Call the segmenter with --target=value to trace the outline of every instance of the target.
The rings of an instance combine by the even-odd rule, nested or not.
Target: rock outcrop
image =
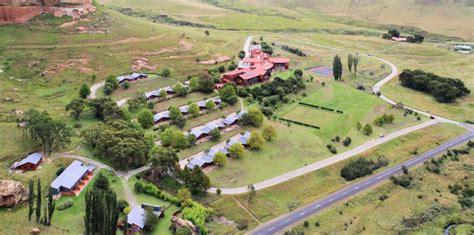
[[[56,16],[70,15],[74,17],[74,14],[85,11],[90,12],[91,11],[87,9],[93,8],[91,0],[0,0],[0,24],[22,23],[27,21],[32,18],[43,13],[50,13]]]
[[[13,207],[19,204],[20,204],[28,199],[28,195],[27,191],[20,182],[8,180],[0,180],[0,208],[5,207],[10,208],[8,207]]]

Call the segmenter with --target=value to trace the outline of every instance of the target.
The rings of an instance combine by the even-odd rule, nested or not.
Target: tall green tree
[[[29,181],[29,194],[28,199],[29,207],[28,218],[30,222],[34,209],[34,199],[35,195],[34,190],[34,182],[31,178]]]
[[[88,97],[89,96],[91,92],[89,86],[86,84],[82,84],[80,88],[79,93],[80,97],[84,99]]]
[[[277,134],[276,130],[272,125],[268,124],[262,128],[262,135],[263,137],[266,141],[270,141],[276,138]]]
[[[363,128],[363,130],[362,130],[364,134],[368,136],[372,134],[373,132],[373,130],[370,124],[367,123]]]
[[[235,84],[225,84],[224,87],[219,90],[220,97],[222,100],[222,101],[231,105],[235,104],[238,100]]]
[[[154,122],[154,120],[153,113],[149,110],[142,110],[138,115],[137,120],[139,124],[140,124],[142,128],[147,129],[153,126]]]
[[[119,214],[118,203],[116,193],[109,187],[100,187],[94,184],[86,193],[85,199],[86,205],[86,213],[84,217],[85,233],[87,235],[101,235],[103,234],[108,235],[112,235],[116,234],[117,222]]]
[[[184,127],[186,123],[186,120],[178,107],[175,106],[171,106],[169,109],[169,115],[171,122],[180,128]]]
[[[208,73],[202,73],[199,77],[199,88],[202,92],[207,93],[212,93],[214,90],[214,80],[212,79]]]
[[[250,124],[256,127],[260,127],[263,123],[263,119],[264,117],[262,112],[260,108],[255,106],[254,106],[250,108],[249,109],[247,113],[243,115],[242,120],[244,123],[245,124]]]
[[[73,134],[70,127],[67,126],[64,122],[52,119],[47,112],[40,112],[32,108],[26,115],[26,124],[29,131],[33,140],[40,140],[44,148],[44,152],[50,155],[52,151],[63,148],[70,143],[70,139]]]
[[[51,221],[55,210],[55,202],[54,202],[51,190],[48,192],[47,199],[47,204],[44,208],[44,211],[42,220],[42,224],[46,226],[50,226],[51,225]]]
[[[333,65],[333,74],[334,78],[336,81],[340,81],[342,78],[343,66],[342,68],[341,58],[337,55],[334,56]]]
[[[348,65],[348,69],[350,73],[352,73],[352,69],[354,60],[354,58],[352,54],[349,54],[348,57],[348,61],[347,59]]]
[[[178,165],[179,159],[176,153],[173,149],[161,147],[162,146],[155,146],[150,154],[150,163],[152,176],[156,179],[161,178],[166,175],[175,175],[175,174],[179,168],[179,163]]]
[[[66,105],[66,111],[71,111],[71,115],[73,115],[76,120],[79,120],[80,115],[81,115],[84,110],[86,106],[86,102],[82,99],[73,99],[71,102]]]
[[[174,84],[172,88],[176,95],[179,96],[186,96],[187,94],[187,89],[179,82],[175,84]]]
[[[183,181],[185,186],[190,189],[191,193],[194,194],[200,194],[205,192],[210,186],[210,181],[209,179],[202,170],[199,166],[195,166],[192,170],[188,169],[187,167],[183,170],[180,172],[180,176]]]
[[[40,222],[41,212],[41,203],[42,199],[41,192],[41,184],[40,179],[37,179],[37,186],[36,203],[36,222],[38,223]]]
[[[215,154],[213,161],[220,166],[225,167],[227,162],[227,157],[224,153],[220,152],[216,153],[218,154]]]
[[[189,110],[188,110],[192,117],[196,117],[198,116],[200,111],[199,106],[195,103],[193,103],[189,105]]]

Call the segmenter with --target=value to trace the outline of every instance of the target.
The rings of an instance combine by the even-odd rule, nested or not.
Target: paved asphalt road
[[[433,157],[442,153],[448,149],[474,138],[474,130],[468,133],[451,140],[437,147],[396,166],[352,184],[320,200],[314,202],[290,213],[279,217],[262,225],[249,233],[257,235],[272,234],[281,232],[286,228],[334,204],[350,197],[358,193],[376,185],[388,179],[392,176],[402,171],[402,165],[408,168],[413,167],[422,163]]]

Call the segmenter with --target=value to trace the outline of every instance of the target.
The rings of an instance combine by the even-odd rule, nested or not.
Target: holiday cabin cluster
[[[248,57],[243,58],[237,69],[229,72],[222,75],[221,83],[217,84],[217,88],[222,87],[226,83],[233,83],[240,86],[246,86],[266,81],[270,79],[271,75],[274,71],[283,71],[288,70],[289,66],[289,58],[280,58],[274,57],[262,51],[260,45],[253,45],[251,49]]]

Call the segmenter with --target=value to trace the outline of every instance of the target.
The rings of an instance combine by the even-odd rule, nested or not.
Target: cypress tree
[[[55,203],[53,199],[51,189],[48,194],[48,200],[47,213],[48,211],[47,218],[47,225],[50,226],[51,224],[51,220],[54,213],[55,207]]]
[[[334,55],[333,66],[333,75],[335,80],[338,81],[342,79],[342,66],[341,59],[337,54],[335,57]]]
[[[359,61],[359,57],[355,56],[357,57],[354,57],[353,62],[354,72],[357,77],[357,68]]]
[[[41,186],[40,179],[38,179],[37,182],[37,198],[36,209],[36,220],[38,224],[40,222],[41,212]]]
[[[128,215],[125,215],[123,222],[123,235],[128,235]]]
[[[100,185],[105,185],[101,183],[94,184],[92,188],[87,191],[85,199],[86,203],[86,214],[84,218],[85,230],[85,235],[93,235],[98,234],[111,235],[116,234],[117,222],[119,213],[117,197],[115,192],[108,188],[108,181],[106,182],[107,187],[97,187]],[[107,177],[102,177],[98,176],[101,180]]]
[[[34,190],[34,183],[32,179],[30,179],[29,184],[29,196],[28,200],[29,204],[29,209],[28,218],[30,222],[34,209],[34,195],[35,197]]]

